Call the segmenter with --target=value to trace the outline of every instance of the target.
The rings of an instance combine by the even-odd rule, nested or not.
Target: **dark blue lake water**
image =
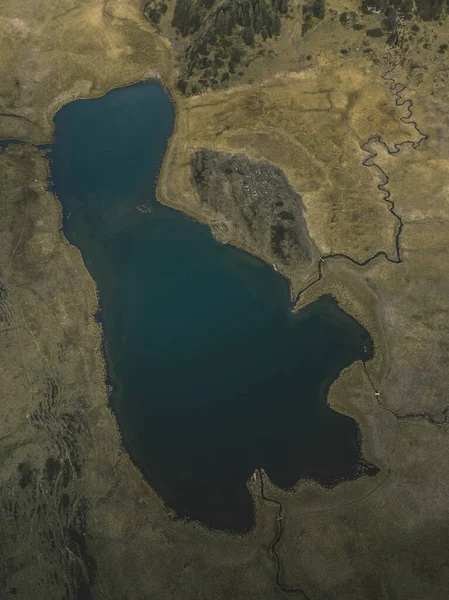
[[[151,484],[180,516],[197,519],[213,527],[246,531],[252,526],[253,508],[245,483],[256,467],[263,467],[274,482],[286,489],[303,476],[329,483],[355,476],[367,468],[359,456],[358,431],[354,420],[330,410],[325,400],[330,384],[344,367],[371,354],[371,341],[366,331],[339,309],[330,297],[323,298],[296,316],[291,315],[288,283],[268,265],[238,250],[215,242],[208,228],[196,223],[180,213],[159,205],[155,199],[155,181],[174,122],[173,105],[157,83],[144,83],[113,91],[101,99],[75,101],[61,109],[55,117],[56,143],[51,151],[53,184],[63,206],[65,235],[81,250],[87,267],[99,287],[109,376],[114,389],[111,399],[128,450]],[[151,206],[151,213],[138,212],[138,205]]]

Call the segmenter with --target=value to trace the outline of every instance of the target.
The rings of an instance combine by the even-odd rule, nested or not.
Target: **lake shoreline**
[[[200,232],[200,229],[195,229],[196,225],[196,223],[190,219],[189,220],[189,215],[187,215],[187,221],[182,220],[180,221],[178,217],[178,215],[184,214],[176,211],[170,210],[167,214],[168,215],[164,217],[160,216],[165,214],[162,209],[163,206],[164,205],[160,205],[161,207],[162,208],[157,210],[159,211],[156,211],[156,216],[153,211],[148,217],[150,219],[159,218],[168,219],[169,222],[173,221],[173,223],[178,222],[183,224],[182,227],[187,227],[186,231],[189,230],[196,231]],[[103,351],[106,351],[106,356],[108,353],[108,348],[110,344],[111,331],[108,336],[103,332],[107,331],[108,326],[107,321],[108,319],[104,320],[105,313],[108,309],[106,307],[106,303],[103,298],[99,297],[99,301],[100,311],[98,315],[97,316],[97,322],[100,317],[101,320],[103,335],[104,342],[103,347]],[[130,442],[129,438],[129,434],[128,434],[123,430],[123,426],[120,428],[122,432],[122,441],[127,449],[135,464],[140,465],[138,466],[142,465],[142,460],[143,459],[139,458],[139,453],[136,453],[136,451],[132,452],[132,442]],[[145,84],[144,83],[144,87],[140,88],[129,88],[128,86],[125,88],[121,88],[121,90],[125,89],[129,90],[129,93],[134,94],[140,94],[147,93],[145,90],[148,90],[148,93],[153,93],[154,92],[151,92],[152,89],[157,90],[159,89],[164,93],[162,88],[156,84],[156,88],[147,88]],[[207,245],[213,243],[211,247],[215,248],[218,252],[220,256],[222,255],[228,257],[229,250],[224,249],[224,250],[226,254],[223,254],[223,245],[215,241],[210,240],[212,241],[207,241]],[[122,414],[123,416],[122,410],[118,405],[114,406],[113,398],[115,389],[112,394],[109,395],[111,408],[113,409],[116,415],[119,419],[120,421],[120,414]],[[154,175],[151,177],[155,176],[156,181],[160,180],[160,164],[158,160],[157,163],[154,163],[153,168]],[[269,273],[265,269],[268,268],[271,274],[272,272],[273,274],[274,275],[270,275],[270,279],[276,278],[280,276],[278,275],[277,275],[272,271],[270,267],[267,267],[267,266],[266,263],[261,263],[259,268],[263,268],[261,272],[260,270],[260,273],[265,272]],[[204,225],[201,225],[201,235],[205,240],[209,240],[210,238],[210,234],[209,229],[203,230]],[[110,386],[114,381],[114,374],[111,370],[111,366],[108,369],[108,378],[107,385]],[[77,217],[73,215],[72,209],[67,209],[67,208],[64,210],[70,210],[70,221],[65,221],[65,225],[73,228],[73,218]],[[332,478],[331,476],[332,484],[333,485],[337,485],[338,482],[346,478],[343,476],[344,477],[339,476],[337,477],[333,476]],[[90,250],[87,259],[85,255],[85,263],[87,267],[91,260],[93,260],[94,255],[92,254],[93,250]],[[130,210],[126,208],[124,204],[122,208],[122,204],[118,204],[117,206],[118,207],[113,210],[117,210],[119,211],[118,215],[121,211],[126,210]],[[116,90],[115,95],[111,92],[112,95],[106,100],[112,102],[111,98],[117,98],[117,92],[121,91],[120,90]],[[244,531],[249,531],[253,525],[254,524],[248,522],[244,529]],[[235,257],[232,260],[234,260],[238,257],[243,255],[240,255],[241,250],[236,250],[233,252],[237,252],[237,254],[233,254],[231,255]],[[52,165],[52,169],[55,168],[55,155],[52,153],[51,161]],[[55,186],[55,191],[58,191],[58,183],[61,184],[61,180],[57,181],[53,178],[56,188]],[[166,144],[166,140],[170,138],[170,135],[164,135],[164,139],[163,141],[161,137],[161,143],[162,143]],[[113,261],[112,263],[108,263],[108,270],[110,270],[114,268],[115,262]],[[276,309],[276,314],[280,310],[283,315],[285,310],[281,307],[282,305],[277,308]],[[80,105],[79,104],[76,106],[82,106],[82,111],[86,110],[88,105],[84,104]],[[71,235],[67,233],[67,229],[64,228],[64,232],[66,236],[68,235],[70,239],[73,239]],[[147,181],[148,176],[145,174],[140,176],[143,177],[142,181]],[[171,102],[169,97],[165,95],[166,101],[168,101],[169,105],[172,106]],[[115,367],[118,366],[117,363],[113,362],[112,367],[113,371],[115,371]],[[275,279],[280,283],[281,283],[281,279],[285,281],[285,285],[287,284],[287,280],[283,278],[279,279]],[[145,468],[141,467],[142,472],[147,473],[147,479],[148,477],[148,472]],[[263,289],[266,290],[262,293],[266,294],[267,291],[269,291],[270,287],[269,285],[268,288],[264,287]],[[91,160],[86,157],[82,159],[83,163],[82,162],[83,165],[86,160]],[[153,181],[151,187],[155,188],[154,187],[158,185]],[[69,159],[69,163],[68,164],[72,165],[73,163],[73,159]],[[294,485],[294,481],[297,481],[296,477],[295,480],[291,481],[290,485]],[[132,219],[135,220],[140,223],[141,222],[140,220],[136,220],[135,216],[133,216]],[[88,177],[95,177],[97,176],[93,173]],[[97,294],[101,294],[98,288],[98,283],[97,285]],[[254,468],[258,467],[258,463],[256,462],[253,467]],[[95,273],[91,273],[93,279],[95,279]],[[122,310],[122,315],[126,315],[126,311],[124,308],[124,313]],[[92,149],[88,149],[90,153],[94,152],[94,150]],[[320,477],[317,473],[316,479],[320,480]],[[250,310],[254,311],[254,304],[251,305],[253,308]],[[113,224],[116,222],[115,221],[110,223],[112,224],[110,225],[117,226]],[[260,305],[257,309],[259,312],[261,309]],[[289,318],[295,318],[293,313],[290,314],[293,315]],[[78,177],[77,175],[77,180],[81,179],[80,178],[80,174]],[[136,199],[133,199],[132,202],[136,203]],[[79,243],[75,241],[77,240],[72,240],[73,243]],[[228,261],[232,259],[228,258],[227,257],[226,261]],[[73,105],[70,109],[70,110],[74,109]],[[78,132],[74,132],[74,134],[78,135]],[[84,167],[80,165],[80,168],[84,169]],[[192,224],[187,226],[186,225],[191,222]],[[104,226],[99,223],[99,226],[102,227]],[[303,317],[305,317],[306,313],[303,313]],[[323,395],[323,400],[325,400],[325,395]],[[229,529],[229,525],[224,528]],[[151,220],[147,222],[149,223],[153,222]],[[249,476],[248,472],[245,478]],[[157,92],[158,95],[160,96],[160,92]],[[325,387],[329,387],[327,383]],[[97,153],[95,156],[98,156],[98,150]],[[98,232],[98,225],[96,228]],[[153,478],[153,485],[154,483],[154,476]],[[151,477],[150,479],[150,486],[151,484]],[[149,190],[147,190],[147,193],[149,193]],[[259,270],[255,272],[259,273]],[[345,314],[345,318],[349,318],[346,316]],[[82,235],[85,236],[84,232]],[[109,282],[107,285],[110,286]],[[89,206],[94,206],[90,204]],[[129,213],[131,214],[129,215],[133,214],[135,213]],[[195,246],[196,245],[196,241],[194,245]],[[197,262],[193,263],[191,264],[197,264],[195,263]],[[133,161],[130,158],[131,162]],[[138,297],[137,296],[137,301],[138,301]],[[334,376],[331,378],[334,379]],[[58,147],[56,144],[56,148]],[[158,178],[158,174],[159,172],[159,176]],[[133,208],[135,209],[135,205]],[[105,220],[105,224],[106,226],[106,222]],[[118,226],[119,222],[117,222]],[[111,274],[112,276],[112,272],[111,270]],[[245,275],[245,279],[246,281],[246,277]],[[109,363],[109,359],[107,362]],[[126,438],[128,438],[127,440],[126,442]],[[113,215],[113,213],[110,214]],[[172,220],[175,219],[175,221]],[[142,227],[142,225],[139,226]],[[195,235],[197,235],[196,232]],[[110,277],[109,274],[108,277]],[[281,284],[284,285],[284,283]],[[321,481],[323,481],[322,478]],[[142,90],[140,91],[137,90]],[[163,209],[166,210],[168,209]],[[97,218],[99,217],[94,217]],[[87,237],[86,240],[88,239]],[[230,254],[229,257],[231,256]],[[247,268],[249,267],[244,267]],[[111,282],[112,284],[112,279]],[[184,301],[185,303],[185,298]],[[355,326],[355,321],[354,324]],[[327,481],[327,476],[326,479]],[[243,481],[242,484],[243,486]]]

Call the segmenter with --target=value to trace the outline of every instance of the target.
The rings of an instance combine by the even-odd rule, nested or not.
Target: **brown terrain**
[[[181,94],[176,84],[185,67],[186,42],[171,26],[173,0],[157,31],[145,17],[139,0],[63,0],[59,3],[4,0],[0,4],[0,140],[22,140],[22,144],[1,146],[0,298],[2,418],[0,428],[0,599],[190,599],[431,600],[446,599],[449,586],[448,421],[446,365],[449,348],[449,268],[446,262],[449,236],[449,73],[443,47],[449,39],[448,21],[401,21],[399,46],[365,33],[380,27],[379,14],[363,14],[354,2],[330,1],[323,19],[312,20],[304,32],[304,11],[292,0],[289,16],[283,16],[281,33],[264,41],[258,35],[248,63],[221,86],[201,88],[200,93]],[[301,480],[289,493],[275,487],[261,469],[248,484],[257,510],[254,531],[244,536],[212,531],[197,523],[178,521],[144,480],[123,449],[108,402],[101,331],[94,317],[98,304],[96,289],[78,250],[67,243],[61,230],[61,206],[48,187],[48,159],[35,144],[52,142],[54,115],[62,105],[77,98],[97,96],[151,76],[158,76],[171,91],[178,115],[158,183],[158,200],[210,225],[217,238],[264,258],[289,279],[297,311],[326,292],[370,331],[376,352],[368,363],[355,363],[338,377],[328,397],[331,407],[355,418],[360,427],[364,457],[379,466],[379,474],[327,488]],[[263,178],[278,206],[266,196],[258,178]],[[355,13],[356,29],[339,17]]]

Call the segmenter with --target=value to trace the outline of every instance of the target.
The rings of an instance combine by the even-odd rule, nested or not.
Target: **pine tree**
[[[243,33],[243,38],[245,43],[250,46],[254,45],[255,40],[255,36],[254,29],[251,24],[250,26],[245,27]]]
[[[321,20],[324,18],[325,14],[325,0],[314,0],[312,9],[313,15],[314,17],[319,19]]]
[[[396,11],[394,7],[391,6],[386,9],[383,21],[383,23],[385,27],[388,31],[393,31],[395,28],[397,23],[396,18]]]
[[[228,29],[228,23],[226,18],[226,14],[228,14],[221,10],[218,14],[216,26],[217,33],[218,35],[223,37],[227,35]]]

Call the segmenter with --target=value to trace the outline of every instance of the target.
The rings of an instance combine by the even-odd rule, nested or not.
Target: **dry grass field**
[[[281,74],[258,85],[245,85],[225,91],[190,98],[183,103],[165,162],[159,189],[159,198],[162,202],[185,211],[204,221],[215,223],[223,219],[222,215],[208,213],[200,203],[190,172],[192,156],[196,150],[203,147],[245,155],[258,160],[263,159],[281,168],[303,200],[308,230],[321,255],[345,254],[362,263],[381,249],[395,259],[395,236],[398,223],[383,200],[384,194],[376,187],[383,182],[382,173],[375,167],[361,166],[370,154],[361,148],[369,138],[380,135],[385,143],[391,147],[406,140],[418,141],[420,137],[413,127],[400,121],[408,112],[396,106],[387,82],[380,78],[378,70],[362,59],[348,65],[308,70],[298,73]],[[282,272],[292,281],[293,292],[306,285],[311,275],[298,264],[298,271],[293,267]],[[263,254],[256,248],[245,248],[257,254]],[[231,234],[228,241],[236,243]]]

